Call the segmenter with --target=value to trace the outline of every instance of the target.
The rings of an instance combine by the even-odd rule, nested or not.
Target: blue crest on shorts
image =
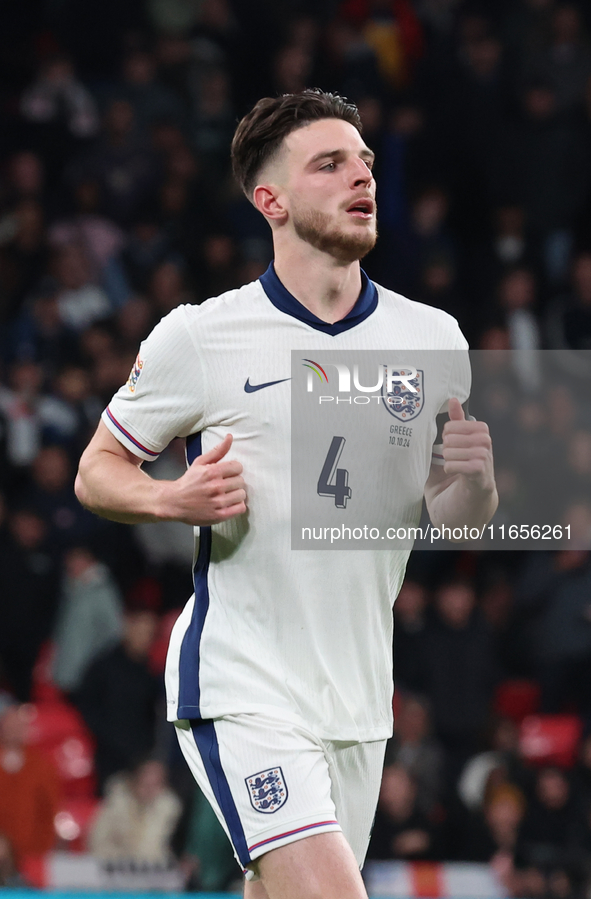
[[[424,406],[424,370],[416,370],[416,376],[405,382],[394,382],[391,389],[386,393],[387,387],[385,382],[382,388],[382,397],[384,404],[390,413],[399,421],[408,422],[416,418]],[[402,368],[394,370],[393,374],[405,377],[409,372],[409,368]],[[415,389],[410,390],[408,385]]]
[[[251,804],[256,811],[266,814],[270,814],[275,812],[284,805],[288,797],[288,791],[281,767],[276,767],[248,776],[245,780],[249,793]]]

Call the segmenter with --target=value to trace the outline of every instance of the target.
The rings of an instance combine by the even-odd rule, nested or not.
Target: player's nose
[[[363,159],[355,156],[351,158],[349,169],[350,186],[357,187],[364,185],[369,185],[373,180],[373,175],[371,170]]]

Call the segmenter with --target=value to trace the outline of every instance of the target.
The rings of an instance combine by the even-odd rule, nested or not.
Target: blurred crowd
[[[162,669],[170,623],[191,592],[192,534],[176,524],[129,527],[97,519],[78,504],[71,488],[78,458],[111,395],[127,378],[141,341],[161,317],[180,303],[196,303],[259,277],[272,259],[270,232],[230,177],[229,147],[236,122],[259,97],[315,86],[343,93],[359,105],[366,143],[376,151],[380,238],[363,267],[384,286],[452,313],[475,349],[520,352],[519,402],[506,382],[484,391],[485,419],[509,413],[519,440],[499,447],[499,488],[505,503],[534,520],[530,499],[542,494],[560,450],[567,462],[566,506],[555,513],[576,524],[581,541],[557,552],[415,553],[396,610],[397,725],[390,745],[370,857],[491,861],[510,895],[564,899],[586,895],[591,873],[591,480],[591,414],[587,389],[591,343],[591,12],[584,0],[84,0],[27,0],[2,4],[0,58],[0,407],[0,883],[19,883],[28,857],[68,843],[67,831],[56,828],[63,784],[30,736],[32,709],[67,704],[92,742],[94,815],[86,846],[106,863],[169,865],[179,858],[192,888],[223,889],[239,872],[209,807],[195,791],[163,718]],[[581,737],[562,767],[532,768],[519,748],[519,715],[499,715],[499,689],[515,681],[528,683],[536,696],[529,711],[575,716]],[[576,354],[546,382],[528,358],[540,348]],[[156,477],[175,478],[184,470],[184,448],[177,440],[149,470]]]

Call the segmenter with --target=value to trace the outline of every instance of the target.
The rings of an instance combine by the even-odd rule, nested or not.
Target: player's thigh
[[[261,880],[255,881],[245,881],[244,886],[244,894],[243,892],[244,899],[269,899],[268,894]]]
[[[325,746],[331,781],[331,795],[335,804],[337,817],[343,833],[352,849],[360,868],[363,866],[371,834],[381,784],[386,740],[363,743],[325,742]]]
[[[250,879],[256,869],[254,862],[269,851],[302,839],[312,834],[340,831],[331,794],[329,767],[322,742],[305,728],[292,722],[260,714],[245,714],[224,717],[213,721],[194,721],[177,731],[181,748],[196,780],[215,811],[233,846],[237,860]]]
[[[246,899],[311,899],[368,899],[355,856],[342,833],[334,832],[315,835],[268,852],[257,863],[262,885],[264,891],[255,892],[259,884],[248,884],[245,893]]]

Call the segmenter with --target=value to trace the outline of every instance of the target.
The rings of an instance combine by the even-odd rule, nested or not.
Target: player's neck
[[[299,253],[292,246],[289,252],[281,252],[276,245],[275,252],[275,271],[283,285],[299,302],[320,319],[329,323],[340,321],[351,311],[360,295],[362,285],[359,261],[343,265],[339,264],[325,254],[318,251]]]

